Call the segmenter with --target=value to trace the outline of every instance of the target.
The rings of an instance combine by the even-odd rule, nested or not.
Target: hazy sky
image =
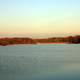
[[[76,34],[80,34],[80,0],[0,0],[0,36],[23,36],[38,37],[42,37],[57,36],[72,35]]]

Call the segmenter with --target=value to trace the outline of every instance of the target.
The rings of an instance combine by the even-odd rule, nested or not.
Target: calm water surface
[[[6,46],[0,46],[0,80],[80,80],[80,44],[50,44],[41,44],[37,45],[22,45]]]

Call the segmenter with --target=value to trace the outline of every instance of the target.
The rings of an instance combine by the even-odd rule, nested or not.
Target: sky
[[[75,35],[80,34],[80,0],[0,0],[0,37],[11,37],[15,36],[16,37],[36,37],[34,38],[41,37],[47,37],[60,36]]]

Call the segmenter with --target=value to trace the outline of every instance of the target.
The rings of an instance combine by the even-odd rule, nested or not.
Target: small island
[[[37,43],[43,44],[47,44],[45,43],[53,44],[51,43],[56,44],[63,44],[61,43],[70,44],[80,44],[80,35],[75,35],[77,36],[71,36],[63,37],[59,37],[45,38],[36,39],[28,38],[18,38],[20,37],[12,38],[0,38],[0,45],[3,46],[12,45],[17,44],[15,45],[20,44],[39,44]]]

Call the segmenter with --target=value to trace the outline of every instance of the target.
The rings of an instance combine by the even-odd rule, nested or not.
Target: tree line
[[[0,38],[0,45],[6,46],[6,45],[19,44],[31,44],[44,43],[61,43],[74,44],[80,44],[80,35],[75,35],[77,36],[71,36],[63,37],[59,37],[45,38],[38,39],[26,38]]]
[[[80,35],[75,35],[77,36],[73,36],[63,37],[55,37],[42,39],[36,39],[37,42],[42,43],[64,43],[75,44],[79,44],[80,42]]]

